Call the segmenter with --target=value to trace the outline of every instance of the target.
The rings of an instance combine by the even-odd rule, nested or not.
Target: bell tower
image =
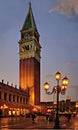
[[[37,29],[34,18],[32,10],[31,3],[29,3],[29,8],[28,13],[25,20],[22,28],[20,32],[21,32],[21,39],[19,41],[19,83],[20,89],[25,90],[29,89],[29,104],[34,105],[38,105],[40,102],[40,58],[41,46],[39,42],[39,38],[40,36]]]

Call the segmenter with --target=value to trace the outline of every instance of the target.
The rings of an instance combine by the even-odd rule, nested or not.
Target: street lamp
[[[50,84],[46,82],[45,84],[44,82],[44,88],[47,94],[50,95],[54,93],[56,93],[57,98],[56,103],[57,101],[56,113],[55,126],[54,127],[55,129],[59,129],[60,128],[59,123],[59,116],[58,112],[59,106],[59,94],[62,93],[60,94],[64,95],[68,85],[69,81],[70,80],[66,77],[65,76],[62,80],[62,84],[60,87],[59,82],[61,78],[61,73],[57,72],[55,75],[55,77],[57,82],[57,86],[54,86],[51,92],[49,90],[48,92],[50,85]]]

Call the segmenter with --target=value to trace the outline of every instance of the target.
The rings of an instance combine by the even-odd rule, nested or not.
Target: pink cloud
[[[78,0],[55,0],[56,2],[49,11],[49,13],[51,13],[55,11],[58,11],[62,14],[66,15],[71,16],[75,14],[78,15]]]

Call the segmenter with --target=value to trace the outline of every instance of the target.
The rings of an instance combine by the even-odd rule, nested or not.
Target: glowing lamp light
[[[11,111],[9,111],[8,114],[11,115]]]
[[[65,86],[65,89],[67,89],[67,86]]]
[[[62,91],[64,91],[65,92],[67,88],[67,86],[62,85],[61,90]]]
[[[60,80],[61,78],[61,74],[62,73],[58,72],[55,74],[56,80]]]
[[[68,86],[69,81],[70,80],[66,77],[62,79],[62,83],[64,86]]]
[[[47,83],[44,83],[44,89],[47,91],[48,90],[50,86],[49,83],[45,82]]]
[[[65,88],[66,87],[62,85],[61,89],[64,90]]]

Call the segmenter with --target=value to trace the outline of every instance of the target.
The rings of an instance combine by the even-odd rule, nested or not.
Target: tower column
[[[40,58],[41,58],[40,56],[41,46],[39,42],[39,38],[40,36],[37,29],[34,18],[32,11],[31,4],[29,4],[29,9],[24,23],[21,32],[20,30],[21,34],[21,40],[19,40],[19,70],[20,72],[19,77],[20,81],[19,79],[19,84],[20,88],[24,90],[29,89],[30,95],[29,100],[29,104],[35,105],[40,103]]]

